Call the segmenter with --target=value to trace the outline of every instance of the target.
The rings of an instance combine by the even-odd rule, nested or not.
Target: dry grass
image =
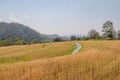
[[[74,43],[75,42],[60,42],[56,43],[50,43],[38,44],[32,45],[16,46],[0,47],[0,64],[5,63],[11,63],[23,61],[28,61],[40,59],[46,58],[50,58],[53,57],[66,55],[71,53],[76,47]]]
[[[46,59],[36,60],[28,62],[24,62],[12,64],[1,65],[0,68],[0,80],[120,80],[120,41],[81,41],[83,42],[79,42],[83,45],[83,50],[78,53],[80,54],[72,55],[65,56],[52,58]]]

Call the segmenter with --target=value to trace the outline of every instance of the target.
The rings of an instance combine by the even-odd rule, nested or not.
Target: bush
[[[60,38],[58,37],[53,40],[55,42],[59,42],[64,41]]]
[[[71,40],[77,40],[76,36],[71,36]]]
[[[37,39],[33,39],[32,42],[34,44],[38,43],[39,41]]]
[[[19,40],[15,42],[15,45],[23,45],[24,43],[24,41],[23,40]]]
[[[9,46],[14,44],[13,41],[7,40],[0,40],[0,46]]]

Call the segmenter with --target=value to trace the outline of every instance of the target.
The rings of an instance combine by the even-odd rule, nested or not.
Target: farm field
[[[0,68],[0,80],[120,80],[120,41],[116,40],[112,41],[102,40],[104,41],[94,41],[90,40],[92,41],[80,41],[78,42],[82,45],[82,49],[77,53],[79,54],[71,55],[67,55],[65,54],[69,54],[75,49],[74,42],[53,43],[43,44],[41,45],[38,44],[29,46],[29,48],[25,46],[19,46],[5,47],[1,47],[0,50],[0,56],[1,61]],[[30,60],[20,61],[18,62],[16,57],[23,56],[27,56],[28,54],[31,56]],[[8,62],[10,58],[15,58],[15,59],[12,64],[11,62]],[[6,62],[2,61],[2,58],[9,59],[4,61],[6,61]],[[45,49],[42,49],[44,44],[44,46]],[[39,52],[44,52],[39,54],[38,55]],[[22,53],[22,52],[27,51],[24,53]],[[66,55],[67,56],[62,56],[62,55]],[[6,63],[7,64],[2,64],[2,63]],[[17,54],[17,53],[21,53],[21,54]],[[13,52],[17,51],[16,52],[16,53]],[[29,53],[27,53],[28,50]],[[6,53],[9,52],[11,53]],[[40,47],[40,51],[39,49]],[[30,53],[29,51],[30,49]]]
[[[11,63],[22,62],[35,60],[39,59],[48,58],[59,56],[68,55],[66,54],[71,54],[71,53],[76,47],[74,43],[75,42],[60,42],[56,43],[52,42],[50,43],[38,44],[28,45],[14,46],[0,47],[0,64]]]

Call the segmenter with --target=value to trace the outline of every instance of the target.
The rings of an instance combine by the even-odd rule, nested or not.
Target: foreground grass
[[[12,63],[24,61],[28,61],[35,60],[39,59],[48,58],[59,56],[68,55],[66,54],[71,54],[71,53],[76,47],[74,43],[75,42],[60,42],[58,43],[49,43],[39,44],[31,45],[17,46],[1,47],[0,48],[0,64],[8,63]]]
[[[79,42],[84,46],[81,52],[75,55],[71,55],[60,57],[45,59],[38,60],[22,63],[24,62],[14,64],[2,65],[0,67],[0,79],[3,80],[120,80],[120,41],[81,41],[83,42]]]

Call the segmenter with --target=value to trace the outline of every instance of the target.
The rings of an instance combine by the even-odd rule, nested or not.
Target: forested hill
[[[9,38],[14,40],[18,37],[22,38],[22,40],[30,41],[31,40],[35,39],[41,41],[46,40],[46,36],[39,33],[32,29],[27,26],[25,26],[21,24],[17,23],[13,23],[12,21],[12,23],[0,22],[0,39],[5,40],[3,39],[8,39]]]

